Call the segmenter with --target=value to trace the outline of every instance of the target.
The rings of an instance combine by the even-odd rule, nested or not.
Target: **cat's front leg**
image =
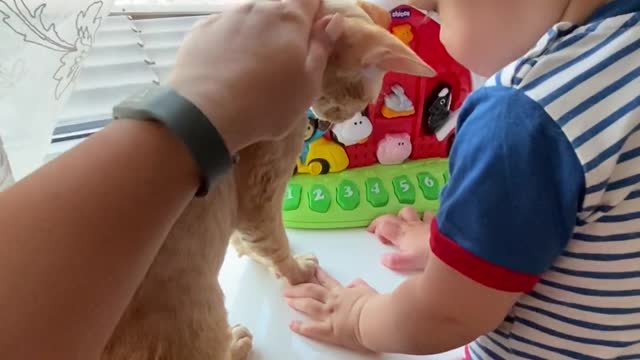
[[[231,242],[240,255],[247,255],[268,266],[279,276],[283,276],[292,284],[307,282],[313,278],[318,261],[311,255],[294,257],[291,252],[287,236],[282,222],[282,203],[287,183],[292,173],[297,157],[300,153],[307,121],[303,116],[300,121],[300,125],[281,140],[254,144],[240,152],[240,162],[236,168],[235,173],[238,195],[238,213],[237,230],[231,238]]]
[[[262,231],[248,230],[252,227],[243,227],[232,235],[231,239],[231,243],[234,247],[240,256],[246,255],[270,269],[277,278],[285,277],[290,284],[298,284],[310,281],[313,277],[318,264],[318,260],[315,256],[310,254],[300,255],[293,255],[290,251],[286,234],[272,233],[267,233],[267,231]]]
[[[252,336],[248,329],[242,326],[237,325],[231,328],[232,340],[230,346],[229,354],[228,358],[231,360],[246,360],[251,352],[252,346]]]

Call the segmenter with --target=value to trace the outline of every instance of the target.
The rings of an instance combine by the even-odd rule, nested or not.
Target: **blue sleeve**
[[[441,194],[441,207],[432,226],[431,250],[443,261],[465,275],[487,286],[505,291],[526,292],[536,284],[540,275],[548,269],[564,249],[572,234],[584,191],[584,172],[572,146],[559,127],[540,105],[518,90],[504,87],[480,88],[468,98],[459,115],[458,131],[450,157],[450,181]]]

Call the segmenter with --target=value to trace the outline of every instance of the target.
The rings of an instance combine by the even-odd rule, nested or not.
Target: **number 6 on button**
[[[423,172],[418,174],[417,175],[418,182],[424,197],[428,200],[437,200],[439,197],[439,184],[437,178],[431,174],[427,172]]]

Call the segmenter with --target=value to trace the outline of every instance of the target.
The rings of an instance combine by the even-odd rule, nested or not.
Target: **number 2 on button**
[[[329,191],[326,187],[322,185],[317,184],[312,186],[308,193],[309,206],[311,210],[316,212],[325,213],[329,210],[331,199],[329,195]]]

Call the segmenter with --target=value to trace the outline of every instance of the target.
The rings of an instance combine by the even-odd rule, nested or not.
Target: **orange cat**
[[[294,257],[291,253],[281,217],[281,208],[286,184],[301,149],[307,120],[301,113],[300,126],[280,141],[259,143],[242,150],[239,164],[203,199],[194,199],[176,223],[107,345],[101,360],[243,360],[251,350],[251,334],[243,327],[229,328],[222,292],[217,279],[230,239],[239,254],[246,254],[266,265],[293,284],[308,281],[316,269],[317,260],[311,255]],[[322,15],[340,13],[344,18],[345,32],[337,43],[324,75],[322,96],[312,107],[320,118],[335,122],[349,119],[378,97],[385,71],[393,71],[432,77],[433,71],[397,38],[386,31],[390,21],[388,13],[378,7],[353,0],[324,0]]]

